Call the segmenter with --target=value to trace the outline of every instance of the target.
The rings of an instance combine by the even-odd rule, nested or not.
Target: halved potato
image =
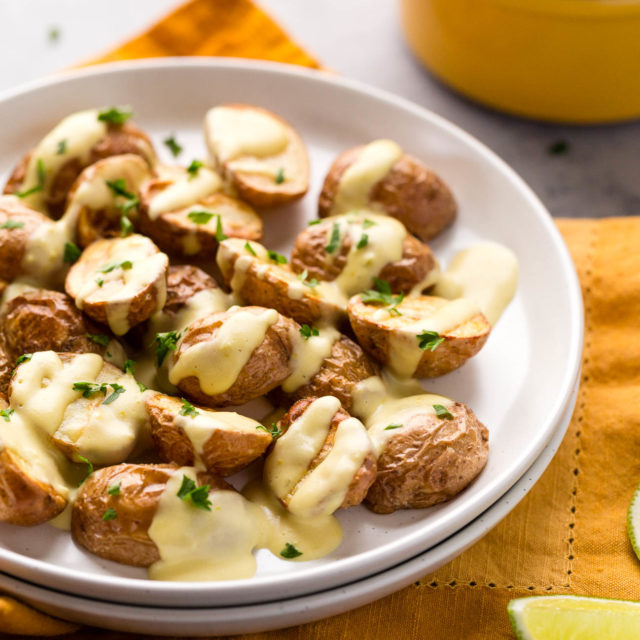
[[[369,355],[401,377],[437,377],[458,368],[479,351],[485,343],[491,330],[490,324],[474,303],[463,298],[451,301],[433,296],[406,297],[400,302],[392,306],[364,302],[359,294],[350,300],[348,310],[351,325],[359,343]]]
[[[146,237],[135,234],[124,238],[102,239],[95,242],[86,249],[67,275],[65,286],[67,293],[76,300],[76,305],[94,320],[107,324],[116,335],[124,335],[133,326],[142,322],[164,306],[166,298],[166,275],[168,267],[168,257],[157,248],[153,242]]]
[[[297,401],[276,425],[282,433],[265,461],[264,478],[275,495],[292,514],[304,517],[329,515],[338,509],[356,505],[362,501],[376,476],[376,457],[373,445],[363,424],[343,410],[338,399],[330,395],[318,398],[312,397]]]
[[[262,220],[254,210],[245,203],[218,190],[222,185],[216,174],[202,166],[195,177],[179,167],[168,167],[163,169],[157,179],[148,182],[142,195],[143,204],[139,224],[140,231],[150,237],[164,250],[172,254],[184,256],[204,255],[209,256],[215,253],[220,241],[227,237],[234,237],[260,241],[262,234]]]
[[[377,478],[367,492],[366,503],[375,513],[390,513],[398,509],[411,508],[423,508],[448,500],[464,489],[483,470],[488,457],[488,430],[465,405],[440,396],[426,394],[399,399],[389,399],[365,422],[378,451]]]
[[[309,180],[308,157],[303,141],[292,126],[274,113],[256,106],[241,104],[227,104],[214,107],[208,111],[205,118],[205,138],[211,156],[223,175],[235,188],[242,199],[259,208],[280,205],[299,199],[307,192]]]
[[[276,310],[255,306],[231,308],[227,311],[212,314],[191,324],[182,335],[175,350],[169,355],[169,381],[179,389],[186,397],[207,407],[218,407],[241,404],[266,393],[280,384],[291,372],[290,358],[293,344],[293,335],[300,328],[294,321],[279,314]]]
[[[224,476],[231,475],[241,470],[263,454],[272,441],[272,437],[259,422],[236,413],[211,411],[171,396],[158,394],[146,400],[146,408],[151,420],[151,434],[156,447],[167,461],[184,466],[191,466],[197,462],[203,464],[209,472]]]
[[[289,265],[282,263],[283,257],[267,250],[261,245],[255,242],[244,242],[238,239],[228,239],[221,243],[217,256],[217,262],[225,284],[243,300],[250,304],[272,308],[302,324],[329,323],[341,320],[345,316],[344,307],[346,300],[333,290],[311,280],[301,278],[290,269]]]
[[[391,290],[397,293],[407,293],[415,289],[418,293],[435,283],[439,270],[438,262],[429,247],[407,233],[402,224],[391,218],[368,212],[358,212],[329,218],[307,228],[297,236],[291,256],[291,268],[298,273],[307,272],[309,277],[332,282],[347,297],[371,288],[376,277],[389,283]]]
[[[450,189],[439,176],[422,164],[418,159],[403,153],[398,145],[388,140],[378,140],[369,144],[353,148],[344,152],[334,161],[325,179],[319,199],[319,217],[326,217],[357,209],[369,209],[392,216],[404,224],[408,230],[423,241],[427,241],[436,236],[454,221],[457,213],[457,205]]]
[[[133,124],[126,122],[120,122],[117,114],[110,118],[109,110],[93,109],[70,114],[59,123],[38,143],[37,147],[26,155],[14,169],[5,186],[4,193],[25,193],[25,203],[37,210],[48,213],[54,218],[59,218],[64,212],[68,193],[76,179],[84,168],[106,157],[127,154],[138,154],[150,167],[155,164],[156,158],[152,143],[146,135]]]

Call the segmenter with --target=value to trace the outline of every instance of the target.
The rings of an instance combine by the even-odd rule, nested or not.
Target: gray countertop
[[[520,120],[482,108],[451,92],[423,69],[406,47],[399,24],[398,3],[394,0],[262,0],[260,4],[293,36],[325,65],[346,76],[366,82],[405,97],[447,118],[468,131],[497,152],[533,187],[554,216],[593,217],[640,214],[640,122],[598,127],[557,126]],[[6,0],[0,4],[0,23],[3,37],[0,46],[4,67],[0,76],[0,89],[6,89],[101,53],[138,32],[179,3],[173,0],[112,0],[108,3],[87,2],[83,0]],[[568,152],[558,155],[549,154],[548,147],[558,139],[569,142]],[[59,29],[59,38],[50,39],[48,35],[52,27]]]

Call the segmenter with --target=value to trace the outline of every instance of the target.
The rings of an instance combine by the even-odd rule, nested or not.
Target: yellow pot
[[[404,28],[411,48],[433,73],[459,92],[486,105],[518,115],[539,119],[572,123],[591,123],[610,122],[640,117],[640,0],[401,0]]]

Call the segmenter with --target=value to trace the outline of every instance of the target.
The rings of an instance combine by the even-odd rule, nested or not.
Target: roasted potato
[[[203,464],[207,471],[224,476],[231,475],[241,470],[263,454],[272,441],[272,437],[259,422],[236,413],[211,411],[177,398],[157,393],[146,401],[146,408],[150,417],[152,438],[156,447],[167,461],[183,466],[191,466],[197,462]]]
[[[166,464],[121,464],[97,470],[84,483],[73,505],[71,528],[74,541],[92,553],[109,560],[133,566],[146,567],[161,559],[158,548],[149,536],[148,532],[158,508],[158,504],[167,484],[179,468],[175,465]],[[199,485],[207,484],[214,489],[232,489],[225,481],[204,473],[198,473]],[[110,519],[104,517],[111,509],[116,517]],[[116,492],[112,487],[118,487]]]
[[[238,239],[229,239],[221,243],[217,256],[217,262],[225,284],[243,300],[250,304],[272,308],[302,324],[315,324],[319,322],[341,321],[345,316],[344,307],[346,303],[341,296],[313,281],[299,277],[283,262],[284,257],[267,250],[261,245],[255,242],[244,242]]]
[[[304,517],[328,515],[339,509],[360,504],[376,476],[376,457],[373,445],[363,424],[343,410],[338,399],[329,395],[319,398],[307,398],[297,401],[276,425],[282,433],[265,461],[264,476],[265,480],[278,499],[292,514]]]
[[[417,159],[404,153],[396,144],[388,140],[379,140],[366,145],[353,148],[344,152],[334,161],[325,179],[319,199],[319,217],[327,217],[358,209],[371,209],[394,217],[404,224],[409,231],[425,242],[436,236],[454,221],[457,211],[457,206],[452,193],[446,183]]]
[[[420,378],[441,376],[458,368],[479,351],[485,343],[492,327],[474,303],[462,298],[452,301],[432,296],[407,297],[391,307],[372,302],[364,303],[361,295],[351,298],[348,307],[349,320],[359,343],[366,352],[381,364],[386,365],[399,376]]]
[[[314,370],[316,348],[312,342],[322,340],[326,329],[319,329],[319,336],[311,336],[298,347],[294,348],[292,359],[294,371],[280,387],[271,392],[270,397],[280,406],[288,406],[301,399],[309,397],[334,396],[338,398],[346,411],[351,411],[354,387],[360,382],[377,374],[378,369],[356,342],[334,331],[336,339],[331,341],[328,346],[328,354],[319,362],[319,368]],[[296,357],[298,351],[300,356]]]
[[[414,289],[419,292],[434,284],[439,271],[439,265],[434,255],[426,245],[407,233],[402,224],[391,218],[370,213],[353,213],[329,218],[309,227],[297,236],[292,253],[291,266],[296,273],[307,273],[310,278],[334,282],[339,290],[347,297],[371,288],[376,277],[389,283],[391,290],[397,293],[407,293]]]
[[[138,215],[138,196],[141,184],[150,178],[151,174],[148,164],[138,155],[127,154],[118,156],[113,156],[100,160],[83,170],[74,183],[69,193],[67,215],[73,215],[76,221],[75,228],[77,243],[82,247],[86,247],[97,239],[124,236],[131,232]]]
[[[309,181],[309,172],[307,152],[300,136],[290,124],[272,112],[255,106],[240,104],[225,104],[210,109],[205,118],[205,137],[210,154],[220,171],[236,190],[242,199],[259,208],[285,204],[301,198],[307,192]]]
[[[154,149],[148,137],[133,124],[116,122],[117,116],[110,120],[108,110],[88,110],[72,114],[64,119],[40,141],[36,148],[24,157],[12,172],[4,188],[4,193],[27,193],[24,197],[26,204],[57,219],[64,213],[67,196],[74,182],[84,168],[106,157],[127,154],[137,154],[151,166],[155,165],[156,158]]]
[[[179,389],[187,398],[208,407],[218,407],[241,404],[265,394],[280,384],[291,372],[290,360],[295,332],[299,331],[299,326],[292,320],[281,315],[276,310],[253,306],[231,308],[227,311],[212,314],[193,323],[187,328],[169,357],[169,381]]]
[[[124,335],[133,326],[142,322],[164,306],[166,299],[166,275],[168,267],[168,257],[155,246],[152,241],[142,235],[133,235],[123,238],[101,239],[89,246],[70,270],[65,281],[66,292],[76,301],[76,305],[95,321],[107,324],[116,335]]]
[[[115,464],[148,447],[149,439],[148,417],[143,402],[152,392],[143,393],[132,376],[105,361],[97,354],[77,354],[46,351],[32,354],[17,366],[10,382],[9,393],[11,404],[32,427],[45,433],[50,441],[72,461],[79,462],[84,458],[97,465]]]
[[[139,222],[140,231],[154,240],[161,249],[178,256],[215,255],[219,242],[227,236],[259,241],[262,236],[262,219],[246,204],[217,190],[221,184],[216,174],[203,166],[193,178],[186,170],[178,168],[173,172],[164,171],[158,178],[147,183],[142,196],[142,207]],[[207,173],[211,174],[212,192],[204,185],[203,189],[198,188]]]
[[[379,452],[377,478],[367,492],[366,503],[375,513],[390,513],[398,509],[411,508],[424,508],[452,498],[466,487],[483,470],[488,457],[488,431],[471,410],[463,404],[438,396],[422,395],[386,402],[366,423],[370,434]]]

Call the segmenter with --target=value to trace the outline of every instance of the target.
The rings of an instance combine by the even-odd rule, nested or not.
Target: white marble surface
[[[273,15],[294,37],[327,66],[346,76],[358,79],[401,95],[446,117],[476,136],[509,162],[533,187],[554,215],[580,217],[640,214],[640,123],[601,127],[579,127],[555,126],[519,120],[483,109],[453,94],[425,72],[407,49],[400,31],[397,0],[261,0],[261,6]],[[104,3],[93,0],[0,0],[0,90],[12,88],[23,82],[48,74],[100,53],[143,30],[146,26],[180,3],[175,0],[110,0]],[[571,144],[567,155],[552,156],[547,151],[548,145],[560,138]],[[60,30],[57,40],[50,37],[52,27]]]

